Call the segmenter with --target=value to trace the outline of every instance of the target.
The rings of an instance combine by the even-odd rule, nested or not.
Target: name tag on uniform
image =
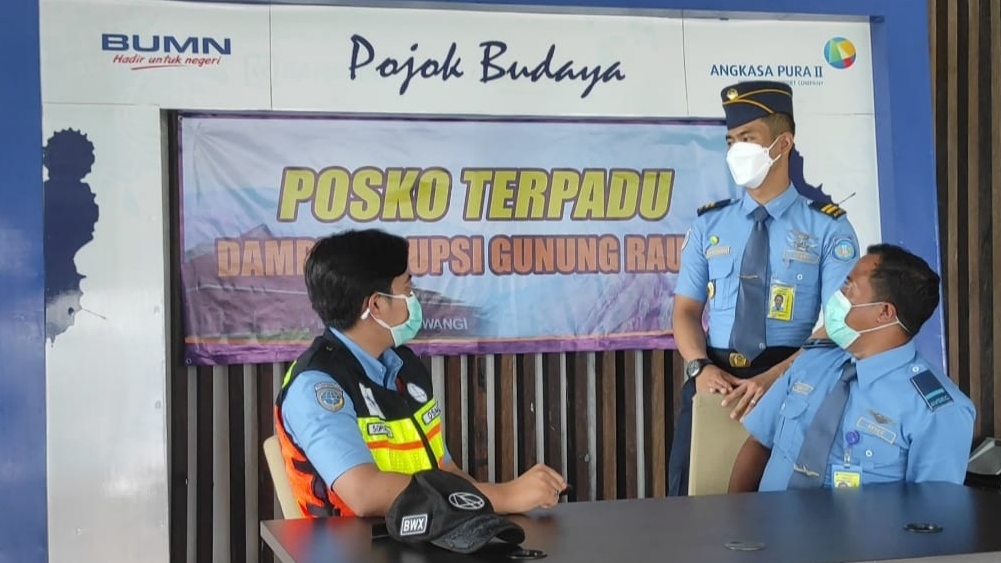
[[[820,260],[820,256],[808,252],[792,250],[785,250],[783,253],[783,260],[787,262],[791,261],[795,261],[813,265],[814,264],[819,264]]]
[[[876,437],[890,444],[894,444],[897,436],[896,433],[862,416],[857,419],[856,428],[868,434]]]
[[[716,257],[729,255],[731,250],[731,246],[713,246],[705,251],[705,256],[707,259]]]
[[[803,395],[807,395],[813,390],[812,386],[803,382],[795,382],[792,387],[792,392]]]

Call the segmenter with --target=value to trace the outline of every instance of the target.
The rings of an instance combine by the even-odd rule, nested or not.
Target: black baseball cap
[[[393,503],[386,516],[386,526],[390,537],[401,542],[415,544],[427,542],[444,549],[463,554],[475,552],[495,538],[513,544],[521,544],[525,539],[524,530],[518,525],[495,513],[489,500],[467,480],[450,472],[434,469],[414,474],[409,484]]]

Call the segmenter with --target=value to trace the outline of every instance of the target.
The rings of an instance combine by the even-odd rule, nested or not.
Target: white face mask
[[[413,291],[409,294],[405,295],[383,293],[379,293],[384,296],[395,299],[401,299],[406,301],[408,309],[408,318],[400,324],[392,326],[381,319],[372,316],[373,320],[382,327],[390,332],[395,346],[398,347],[407,343],[417,336],[423,322],[423,314],[421,305]],[[360,318],[365,319],[371,316],[370,309],[366,309]]]
[[[857,330],[847,325],[846,318],[852,309],[883,305],[887,302],[876,302],[853,305],[840,289],[833,294],[824,307],[824,325],[829,338],[841,347],[846,350],[864,334],[877,331],[898,324],[904,331],[910,333],[905,326],[897,319],[891,323],[867,329]]]
[[[729,148],[726,159],[732,176],[737,185],[751,189],[756,189],[762,184],[771,166],[778,158],[772,159],[769,155],[771,149],[778,140],[778,138],[766,148],[755,143],[745,142],[736,142]]]

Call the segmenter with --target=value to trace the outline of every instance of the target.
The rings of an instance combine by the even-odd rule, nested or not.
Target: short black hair
[[[792,117],[785,113],[775,113],[764,117],[762,119],[768,127],[773,139],[786,132],[789,132],[795,136],[795,122]]]
[[[868,247],[867,252],[878,257],[878,262],[869,280],[878,299],[893,304],[896,309],[898,320],[911,335],[915,335],[930,317],[939,303],[940,276],[934,271],[925,260],[898,246],[889,244],[879,244]]]
[[[319,239],[312,248],[304,266],[305,281],[312,308],[326,325],[339,330],[347,330],[354,326],[363,312],[366,299],[374,293],[390,293],[393,279],[405,273],[408,269],[409,247],[406,239],[377,229],[349,230]]]

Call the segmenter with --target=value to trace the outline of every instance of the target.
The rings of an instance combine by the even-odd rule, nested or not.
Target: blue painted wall
[[[0,562],[33,563],[47,561],[47,531],[45,433],[46,424],[45,397],[42,204],[41,109],[39,62],[38,0],[4,0],[0,15]]]

